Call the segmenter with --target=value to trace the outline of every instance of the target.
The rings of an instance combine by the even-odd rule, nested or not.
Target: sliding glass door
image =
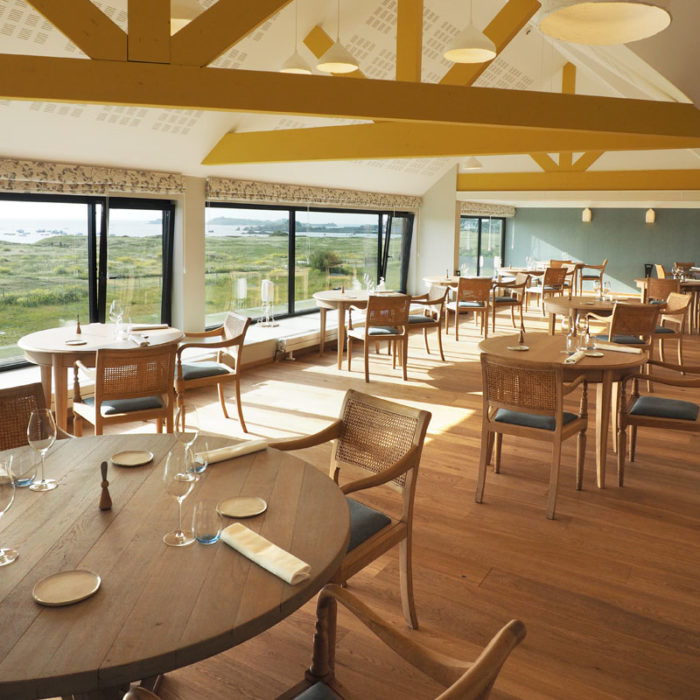
[[[505,239],[505,219],[500,217],[483,217],[461,216],[460,221],[459,260],[459,268],[463,276],[493,276],[498,268],[504,264],[503,254]]]

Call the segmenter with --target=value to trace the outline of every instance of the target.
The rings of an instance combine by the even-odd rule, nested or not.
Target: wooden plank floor
[[[432,337],[433,354],[427,356],[420,335],[411,338],[408,382],[402,382],[386,356],[373,359],[371,384],[363,382],[359,350],[352,374],[335,368],[335,353],[302,355],[296,361],[262,366],[246,372],[243,384],[244,413],[251,433],[264,436],[290,436],[315,431],[337,416],[345,390],[353,388],[428,409],[433,413],[419,477],[415,517],[414,573],[420,630],[411,633],[417,640],[470,659],[502,624],[515,616],[525,622],[529,634],[504,667],[494,690],[494,698],[600,698],[647,699],[700,697],[700,563],[698,552],[700,516],[700,436],[639,430],[637,462],[628,467],[624,489],[616,487],[615,456],[609,452],[607,489],[595,488],[594,426],[589,433],[584,490],[574,489],[575,440],[568,440],[563,453],[556,521],[545,519],[550,447],[527,441],[504,440],[502,474],[488,474],[484,505],[474,502],[480,439],[481,399],[476,327],[465,320],[459,344],[450,333],[445,344],[447,362],[441,363]],[[226,653],[167,675],[159,690],[164,700],[272,698],[301,679],[309,661],[315,608],[311,603],[273,629]],[[339,616],[338,675],[358,696],[368,698],[430,698],[440,689],[396,659],[341,611]],[[399,600],[397,552],[390,553],[351,580],[351,589],[393,623],[403,626]],[[187,396],[193,410],[188,419],[215,433],[240,435],[238,422],[223,420],[214,390]],[[325,447],[305,451],[304,456],[325,471],[330,451]],[[700,364],[700,337],[686,342],[686,361]],[[531,312],[527,328],[546,328],[541,316]],[[503,314],[497,333],[512,332],[508,318]]]

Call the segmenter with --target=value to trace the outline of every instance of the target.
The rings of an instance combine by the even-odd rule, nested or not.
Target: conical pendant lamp
[[[294,49],[294,53],[285,61],[280,70],[281,73],[300,74],[312,74],[311,68],[310,68],[299,54],[297,49],[298,45],[298,0],[295,1],[295,12]]]
[[[341,45],[339,37],[340,15],[340,0],[338,0],[337,9],[337,17],[336,40],[334,44],[321,56],[317,65],[317,69],[322,72],[341,74],[350,73],[358,69],[359,65],[347,50]]]
[[[473,0],[470,0],[470,19],[469,24],[453,41],[443,54],[446,59],[458,63],[482,63],[493,59],[497,53],[495,44],[473,24]]]

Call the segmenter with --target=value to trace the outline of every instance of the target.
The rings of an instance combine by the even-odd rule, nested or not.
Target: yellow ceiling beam
[[[219,0],[174,35],[171,42],[171,63],[186,66],[206,66],[292,1],[290,0]]]
[[[700,147],[700,136],[691,139],[685,138],[628,135],[478,126],[415,124],[381,122],[369,124],[233,133],[225,134],[202,162],[207,165],[234,163],[285,162],[323,160],[341,160],[478,155],[499,155],[517,153],[529,153],[547,169],[556,170],[558,166],[544,151],[562,144],[575,144],[575,150],[599,149],[628,150]]]
[[[693,105],[580,95],[564,95],[504,89],[464,87],[376,80],[346,80],[334,77],[280,74],[276,72],[218,69],[185,66],[0,54],[0,96],[4,98],[109,104],[123,104],[175,108],[304,115],[357,119],[492,125],[629,134],[647,134],[700,137],[700,113]],[[577,150],[573,144],[565,150]]]
[[[502,173],[462,174],[458,175],[457,191],[601,191],[606,190],[619,191],[642,190],[700,190],[700,169],[695,169],[682,170],[622,171],[519,173]]]
[[[334,41],[325,31],[323,28],[317,25],[310,31],[304,39],[304,43],[315,56],[319,58],[333,45]],[[365,74],[359,69],[350,73],[332,75],[342,75],[342,77],[359,78],[366,78]]]
[[[128,60],[162,63],[170,63],[170,0],[128,0]]]
[[[558,170],[559,166],[557,162],[553,160],[549,154],[545,153],[529,153],[530,157],[541,167],[543,171],[549,172]]]
[[[396,29],[396,80],[405,81],[420,82],[421,78],[422,45],[423,33],[423,0],[398,0],[397,24]]]
[[[563,67],[562,72],[562,94],[575,94],[576,78],[576,66],[568,61]]]
[[[572,165],[572,170],[579,171],[585,171],[603,155],[605,151],[589,151],[582,154]]]
[[[539,0],[510,0],[493,19],[483,31],[494,43],[498,54],[502,51],[534,15],[541,6]],[[478,64],[454,64],[441,80],[441,84],[471,86],[489,66],[490,62]]]
[[[90,58],[119,61],[127,59],[127,38],[125,33],[95,5],[89,0],[26,0],[30,4]]]
[[[572,169],[573,159],[573,153],[570,151],[559,152],[559,158],[558,165],[559,169],[564,171],[568,171]]]

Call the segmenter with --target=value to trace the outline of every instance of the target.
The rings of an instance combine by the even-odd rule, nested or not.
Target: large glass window
[[[405,290],[413,219],[412,214],[294,207],[257,207],[250,205],[211,203],[206,208],[205,254],[206,258],[206,325],[218,324],[228,310],[236,310],[255,318],[263,316],[264,310],[261,297],[262,280],[268,279],[274,283],[273,313],[279,316],[312,311],[318,308],[312,296],[316,291],[360,285],[365,288],[369,279],[375,285],[383,275],[388,288]]]
[[[463,276],[493,276],[498,268],[504,264],[503,256],[505,232],[505,219],[500,217],[478,217],[462,216],[460,220],[459,261],[459,268]]]
[[[16,343],[21,337],[36,331],[75,322],[79,315],[82,323],[104,321],[108,301],[118,297],[133,321],[170,321],[170,293],[172,272],[173,204],[159,200],[108,199],[101,197],[59,197],[0,194],[0,369],[23,362],[23,355]]]

